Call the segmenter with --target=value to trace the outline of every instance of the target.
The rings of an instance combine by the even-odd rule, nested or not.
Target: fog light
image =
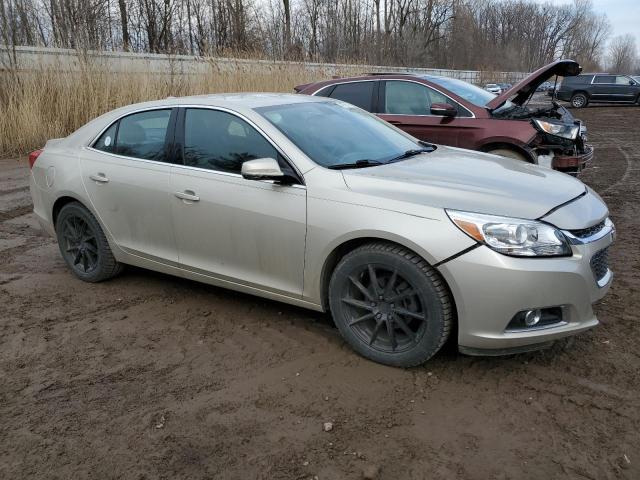
[[[531,310],[527,311],[524,318],[524,322],[527,327],[532,327],[536,325],[540,322],[542,315],[542,313],[540,309],[534,309],[536,310]]]
[[[511,332],[520,332],[528,330],[533,330],[563,325],[564,324],[563,311],[563,307],[548,307],[536,309],[523,310],[514,315],[504,331]]]

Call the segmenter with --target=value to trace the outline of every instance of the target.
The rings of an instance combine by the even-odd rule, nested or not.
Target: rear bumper
[[[576,155],[555,155],[552,161],[552,168],[557,169],[573,169],[582,170],[587,164],[593,160],[594,154],[594,148],[590,145],[586,143],[583,153]]]

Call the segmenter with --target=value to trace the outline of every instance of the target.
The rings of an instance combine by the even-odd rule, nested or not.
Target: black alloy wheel
[[[329,303],[334,320],[344,338],[358,353],[377,362],[395,366],[407,367],[421,364],[437,352],[447,339],[453,323],[453,309],[448,291],[440,275],[420,256],[398,245],[384,242],[376,242],[359,247],[348,254],[340,261],[333,273],[329,288]]]
[[[113,255],[106,237],[100,225],[91,212],[78,202],[70,202],[62,207],[56,218],[55,225],[59,247],[64,260],[75,275],[82,280],[89,282],[99,282],[114,277],[122,271],[123,265],[117,261]]]

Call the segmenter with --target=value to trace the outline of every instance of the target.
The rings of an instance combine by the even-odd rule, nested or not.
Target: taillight
[[[30,169],[32,169],[36,161],[39,156],[43,151],[41,148],[30,153],[28,157],[28,161],[29,163]]]

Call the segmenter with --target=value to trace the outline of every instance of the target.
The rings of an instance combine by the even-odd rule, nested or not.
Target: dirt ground
[[[619,235],[611,260],[616,277],[610,294],[596,307],[601,326],[544,352],[499,358],[465,357],[450,346],[423,367],[405,370],[380,366],[357,356],[346,345],[325,315],[131,267],[116,280],[96,285],[80,283],[65,267],[54,240],[42,235],[30,212],[26,160],[0,160],[0,478],[93,478],[356,479],[360,478],[401,479],[639,479],[640,471],[640,239],[640,107],[594,107],[576,113],[587,122],[598,157],[581,178],[608,201]],[[333,422],[332,431],[323,432],[323,422]]]

